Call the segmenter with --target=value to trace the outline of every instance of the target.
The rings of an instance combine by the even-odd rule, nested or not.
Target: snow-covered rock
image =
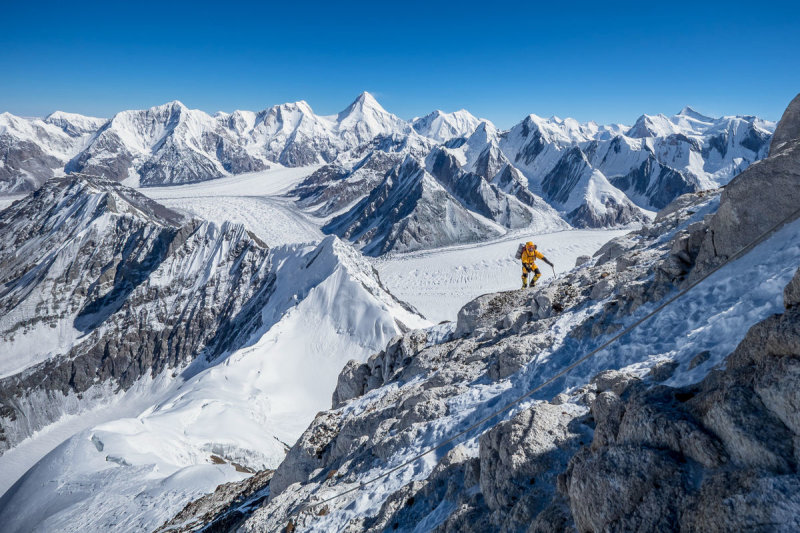
[[[1,321],[5,347],[0,394],[4,452],[28,435],[67,414],[87,414],[107,403],[119,402],[132,389],[149,398],[150,406],[136,417],[115,419],[79,432],[40,461],[0,503],[0,514],[8,531],[26,531],[37,528],[76,531],[112,528],[121,521],[133,528],[153,530],[192,499],[258,469],[275,467],[315,413],[327,405],[336,385],[336,375],[348,358],[365,359],[402,331],[429,325],[417,312],[387,293],[369,262],[349,246],[331,235],[319,243],[268,248],[239,224],[214,224],[188,219],[111,180],[76,175],[48,182],[41,190],[4,212],[0,224],[7,239],[0,262],[6,288],[2,300],[8,311]],[[71,489],[76,483],[93,489],[77,494]],[[40,479],[60,480],[42,491]]]
[[[423,117],[416,118],[411,121],[412,127],[419,133],[440,143],[443,143],[455,138],[466,138],[472,135],[481,122],[489,122],[484,119],[478,119],[466,110],[463,109],[458,111],[447,113],[437,110]]]
[[[566,218],[576,227],[603,227],[629,224],[633,222],[644,222],[647,218],[644,213],[627,198],[624,193],[612,185],[601,172],[592,167],[581,150],[576,147],[567,151],[557,164],[544,178],[541,184],[543,194],[558,210],[566,213]]]
[[[304,209],[310,209],[314,215],[324,217],[339,213],[367,195],[383,180],[387,173],[404,160],[406,156],[423,157],[433,147],[431,142],[417,135],[404,135],[394,134],[389,136],[379,135],[369,142],[341,154],[332,162],[320,168],[296,186],[289,194],[296,197],[298,206]]]
[[[6,450],[66,414],[77,414],[109,399],[112,391],[126,390],[143,377],[155,377],[169,368],[182,366],[205,350],[211,355],[223,351],[261,322],[256,310],[265,298],[271,277],[266,246],[240,226],[192,221],[113,181],[77,175],[49,181],[42,188],[3,212],[0,225],[4,242],[0,254],[1,305],[0,332],[4,348],[0,374],[0,397],[4,406],[0,424],[0,450]]]
[[[61,111],[55,111],[43,119],[44,122],[61,128],[64,132],[73,137],[78,137],[98,131],[108,120],[104,118],[91,117],[73,113],[69,113]]]
[[[714,191],[684,195],[649,225],[618,240],[588,262],[536,290],[484,295],[463,309],[453,335],[441,336],[430,329],[403,335],[365,363],[350,363],[339,377],[334,409],[320,413],[279,467],[269,498],[240,526],[241,531],[277,530],[286,527],[312,531],[413,530],[464,531],[642,530],[711,528],[718,531],[773,527],[777,523],[795,530],[798,480],[795,444],[800,434],[793,406],[797,404],[800,316],[792,298],[800,249],[800,221],[793,221],[636,328],[587,360],[580,358],[634,324],[688,282],[714,217],[731,199]],[[776,185],[763,175],[752,171],[741,176],[768,189]],[[472,426],[477,426],[431,454],[417,455]]]
[[[79,115],[56,112],[44,119],[26,119],[6,113],[0,114],[0,194],[11,194],[31,191],[37,188],[49,178],[62,174],[65,164],[90,141],[91,135],[104,120]]]
[[[227,173],[239,173],[266,169],[264,159],[249,154],[219,121],[199,110],[190,110],[180,102],[174,101],[148,110],[124,111],[116,115],[98,131],[87,147],[71,160],[66,167],[67,172],[77,172],[104,177],[118,181],[130,180],[143,185],[158,185],[194,182],[221,177]]]
[[[539,192],[540,182],[565,158],[574,159],[574,149],[579,149],[593,169],[603,174],[609,182],[624,192],[637,206],[650,210],[661,209],[680,194],[724,185],[750,164],[765,157],[774,123],[749,116],[709,118],[687,108],[673,117],[642,115],[634,126],[626,130],[618,127],[600,127],[593,123],[579,124],[573,120],[544,119],[533,114],[500,136],[500,146],[506,158],[530,180],[532,190]]]
[[[368,255],[378,255],[391,251],[409,251],[466,242],[474,242],[499,235],[503,232],[489,221],[465,208],[413,157],[407,156],[405,160],[389,172],[380,184],[371,191],[369,195],[356,204],[347,212],[332,219],[323,229],[326,233],[333,233],[356,244]]]

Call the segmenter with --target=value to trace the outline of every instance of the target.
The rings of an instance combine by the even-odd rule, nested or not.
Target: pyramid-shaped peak
[[[685,106],[678,114],[678,116],[683,116],[696,119],[703,120],[712,120],[712,118],[697,111],[690,106]]]
[[[339,115],[339,120],[340,120],[354,114],[358,114],[367,111],[382,113],[387,113],[370,92],[364,91],[343,111]]]
[[[364,90],[357,98],[354,102],[365,106],[382,108],[378,102],[372,94]]]

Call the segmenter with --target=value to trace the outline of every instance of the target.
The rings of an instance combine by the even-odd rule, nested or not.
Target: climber
[[[534,274],[529,287],[533,287],[537,281],[541,276],[541,272],[535,264],[535,260],[539,258],[554,269],[554,265],[540,252],[537,249],[536,245],[529,241],[525,245],[520,258],[522,262],[522,287],[523,289],[528,287],[528,276],[530,272]]]

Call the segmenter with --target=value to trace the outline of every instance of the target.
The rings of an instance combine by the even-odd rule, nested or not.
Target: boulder
[[[633,384],[641,381],[639,378],[631,374],[617,370],[608,370],[598,373],[590,382],[596,385],[597,394],[610,390],[620,396]]]
[[[778,124],[772,137],[769,154],[770,157],[778,154],[792,142],[800,138],[800,94],[798,94],[790,103],[784,112]]]
[[[363,395],[367,384],[367,380],[370,374],[370,370],[367,364],[361,363],[355,360],[350,360],[345,366],[338,377],[336,388],[332,396],[332,407],[338,408],[349,400]]]
[[[488,508],[511,521],[500,528],[507,531],[515,530],[526,524],[548,506],[553,497],[557,473],[566,466],[571,455],[590,440],[590,430],[576,419],[582,412],[574,406],[563,406],[540,403],[518,414],[510,420],[499,424],[480,437],[480,487]],[[515,517],[514,508],[519,507]]]
[[[791,281],[784,289],[784,305],[786,309],[800,305],[800,269],[798,269]]]
[[[581,255],[576,258],[575,265],[577,267],[582,265],[590,261],[591,260],[591,256],[587,255]]]
[[[686,498],[685,494],[690,482],[690,477],[683,464],[670,452],[639,446],[620,446],[601,449],[594,453],[584,449],[577,453],[570,462],[567,472],[567,490],[571,512],[578,531],[673,531],[680,516],[680,510]]]
[[[677,361],[672,360],[658,361],[650,370],[647,375],[648,378],[656,382],[662,382],[672,377],[679,364]]]

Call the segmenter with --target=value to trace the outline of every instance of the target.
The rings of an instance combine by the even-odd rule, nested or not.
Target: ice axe
[[[553,276],[556,277],[556,274],[554,268],[554,264],[549,261],[546,259],[544,259],[545,263],[546,261],[548,265],[552,267],[551,268],[553,272]]]

